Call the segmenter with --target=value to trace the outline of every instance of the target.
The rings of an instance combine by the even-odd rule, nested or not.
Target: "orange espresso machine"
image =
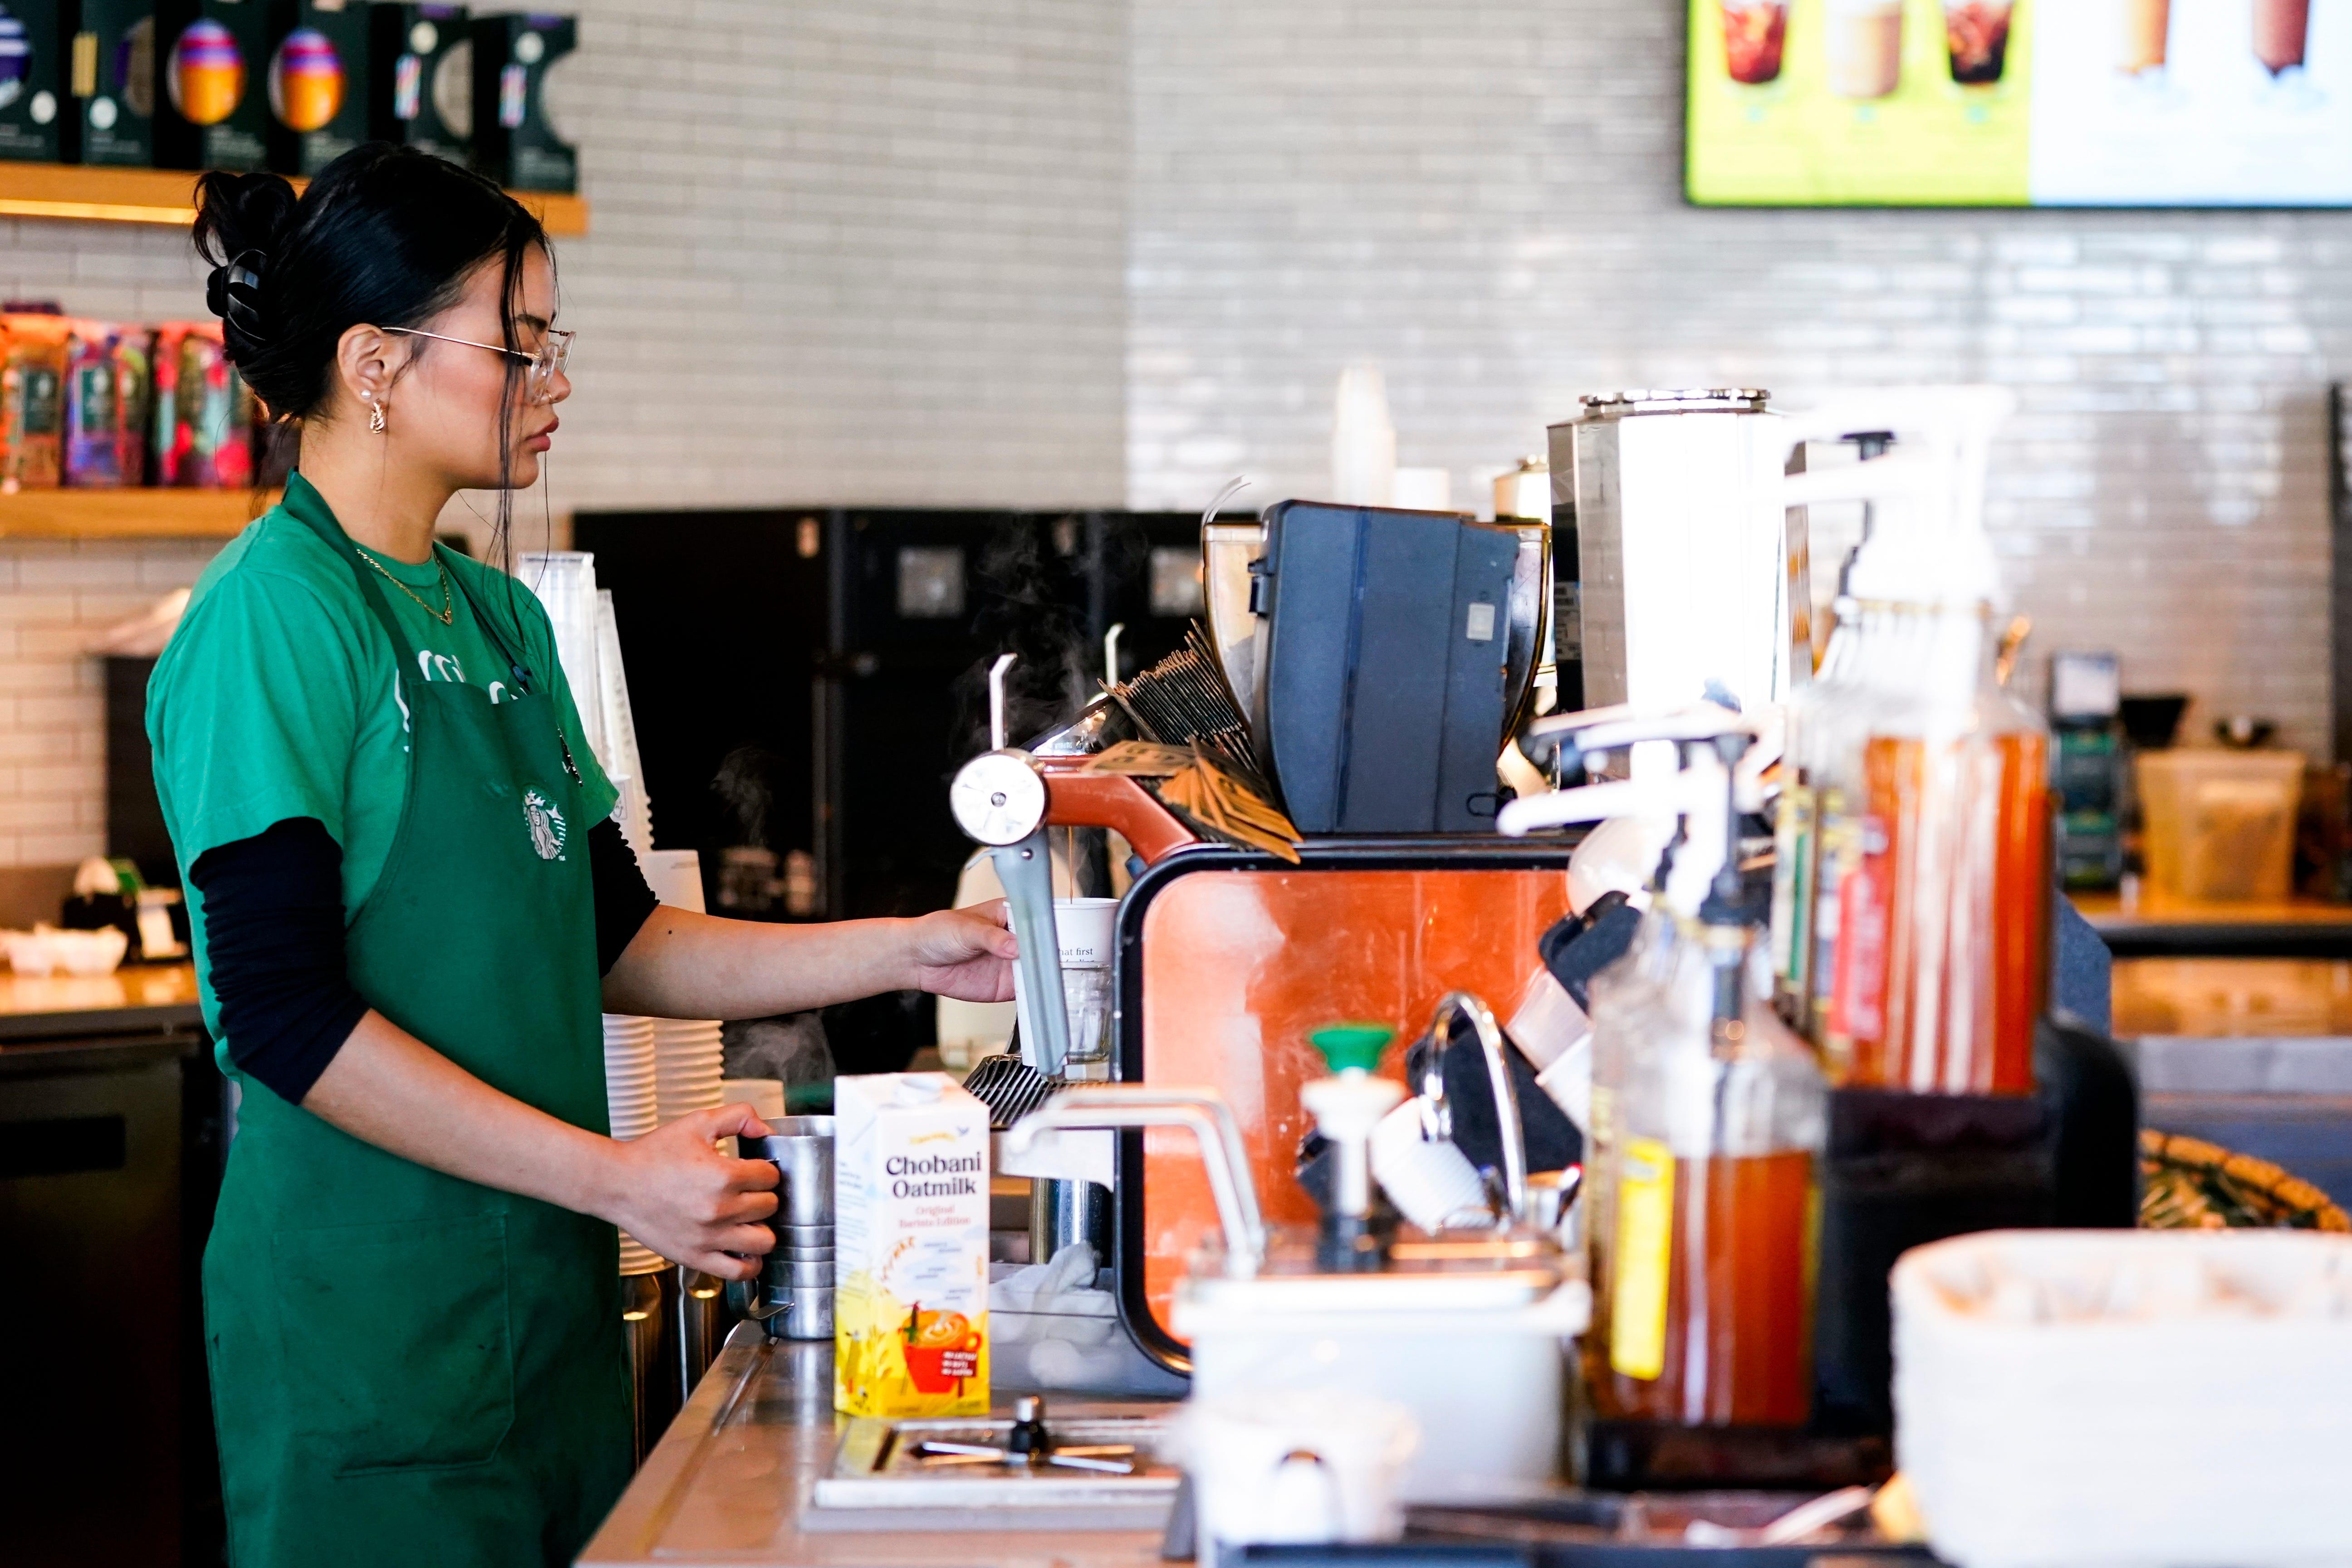
[[[1200,839],[1135,779],[1087,772],[1087,757],[998,749],[969,763],[950,793],[961,822],[982,843],[993,845],[1024,946],[1024,984],[1034,994],[1060,995],[1051,929],[1024,912],[1017,881],[1047,877],[1044,830],[1050,826],[1105,827],[1122,835],[1142,865],[1118,908],[1113,975],[1114,1076],[1122,1082],[1213,1088],[1237,1116],[1266,1221],[1313,1223],[1317,1212],[1294,1178],[1297,1150],[1312,1120],[1299,1107],[1298,1085],[1328,1070],[1307,1040],[1309,1031],[1339,1018],[1379,1021],[1412,1038],[1447,992],[1467,989],[1508,1017],[1539,962],[1538,938],[1567,911],[1570,838],[1515,839],[1476,835],[1310,838],[1298,844],[1299,863]],[[1166,1329],[1168,1305],[1189,1253],[1216,1228],[1215,1213],[1199,1157],[1180,1131],[1120,1131],[1116,1160],[1114,1259],[1122,1313],[1139,1347],[1171,1371],[1188,1371],[1187,1347]],[[1382,1070],[1402,1077],[1401,1049]]]

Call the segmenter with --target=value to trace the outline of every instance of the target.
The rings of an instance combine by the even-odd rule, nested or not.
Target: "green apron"
[[[630,1472],[632,1412],[612,1225],[428,1170],[360,1141],[261,1088],[245,1094],[204,1270],[208,1352],[233,1562],[240,1568],[499,1565],[570,1563],[617,1497]],[[592,896],[581,788],[546,689],[516,672],[527,694],[491,703],[481,687],[403,680],[409,726],[409,779],[402,825],[383,874],[346,932],[350,980],[376,1010],[491,1086],[580,1128],[608,1131]],[[415,656],[346,534],[315,521],[311,527],[351,563],[363,595],[408,668]],[[520,634],[468,598],[490,641],[520,647]]]

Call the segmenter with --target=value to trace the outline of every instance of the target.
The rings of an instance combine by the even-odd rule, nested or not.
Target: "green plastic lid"
[[[1323,1055],[1331,1072],[1352,1069],[1370,1070],[1376,1066],[1382,1049],[1394,1036],[1394,1030],[1384,1025],[1369,1022],[1341,1022],[1327,1026],[1309,1034],[1310,1041]]]

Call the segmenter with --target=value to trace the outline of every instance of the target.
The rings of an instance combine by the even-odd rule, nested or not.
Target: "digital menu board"
[[[2086,205],[2352,206],[2352,0],[1689,0],[1686,195],[1695,204],[1731,205]]]

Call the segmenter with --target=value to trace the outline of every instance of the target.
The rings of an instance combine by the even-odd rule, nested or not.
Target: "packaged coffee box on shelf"
[[[151,385],[149,350],[152,333],[144,327],[75,320],[68,323],[63,396],[63,483],[69,488],[119,488],[143,484]]]
[[[258,170],[266,166],[268,116],[263,77],[268,63],[268,28],[266,0],[156,0],[155,17],[162,90],[156,95],[153,137],[156,164],[167,168]]]
[[[253,482],[253,396],[225,355],[218,321],[166,323],[157,328],[152,355],[154,483],[183,488],[245,488]]]
[[[67,80],[62,0],[7,0],[0,5],[0,160],[57,162],[63,160],[68,121],[61,109]]]
[[[942,1072],[843,1077],[835,1081],[835,1408],[843,1413],[869,1416],[916,1417],[984,1414],[989,1406],[990,1377],[987,1342],[989,1207],[989,1112],[982,1103]]]
[[[79,26],[72,41],[68,85],[73,103],[69,112],[74,145],[68,160],[89,164],[146,167],[154,164],[153,119],[157,85],[154,0],[79,0]]]
[[[470,163],[472,122],[472,47],[467,7],[448,5],[378,3],[372,7],[370,58],[370,126],[373,138],[417,148],[462,164]]]
[[[372,29],[366,0],[271,0],[269,34],[273,42],[266,84],[269,118],[268,137],[269,166],[284,174],[311,176],[369,137],[368,61]]]
[[[61,315],[12,311],[0,315],[0,493],[57,487],[60,479],[62,387],[66,371],[68,322]]]
[[[551,68],[576,47],[577,25],[574,19],[538,12],[477,16],[472,23],[474,85],[473,127],[476,166],[508,188],[572,195],[579,189],[577,149],[557,138],[544,110],[543,89]]]

